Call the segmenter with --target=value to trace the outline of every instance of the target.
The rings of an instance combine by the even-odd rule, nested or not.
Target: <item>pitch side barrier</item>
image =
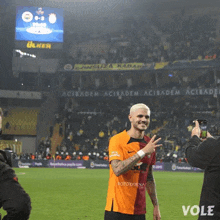
[[[108,161],[98,160],[91,160],[87,161],[81,160],[67,160],[69,161],[63,160],[33,160],[29,159],[29,160],[20,159],[16,159],[12,161],[13,163],[13,167],[18,168],[40,167],[49,168],[79,168],[104,169],[108,169],[109,165]],[[162,162],[163,163],[158,162],[157,161],[153,168],[156,171],[170,171],[177,172],[175,171],[182,172],[204,172],[201,169],[193,167],[186,163],[174,163]]]
[[[82,160],[34,160],[28,159],[30,160],[20,159],[16,159],[12,161],[13,167],[22,168],[36,167],[53,168],[84,168],[107,169],[109,168],[109,164],[108,161],[98,160],[93,161],[93,160],[86,161]]]

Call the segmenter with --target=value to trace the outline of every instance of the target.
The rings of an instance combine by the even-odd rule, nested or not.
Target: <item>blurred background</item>
[[[0,0],[0,106],[3,110],[2,135],[0,142],[0,149],[9,148],[13,150],[15,159],[28,159],[97,160],[108,160],[108,141],[114,135],[130,127],[128,119],[129,109],[134,103],[143,102],[151,108],[151,124],[146,134],[150,136],[156,134],[162,138],[163,146],[157,150],[157,162],[166,162],[185,163],[185,143],[190,137],[193,119],[206,119],[208,123],[208,129],[213,136],[220,136],[220,125],[219,121],[220,113],[219,101],[220,89],[220,65],[219,61],[220,51],[220,2],[213,0],[209,1],[199,0],[184,1],[170,0],[141,0],[137,1],[129,0],[77,0],[40,0],[36,2],[24,0]]]

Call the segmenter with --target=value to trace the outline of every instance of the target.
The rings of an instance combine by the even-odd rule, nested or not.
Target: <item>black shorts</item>
[[[105,211],[105,213],[104,220],[146,220],[145,215],[146,214],[140,215],[132,215],[120,213],[111,211]]]

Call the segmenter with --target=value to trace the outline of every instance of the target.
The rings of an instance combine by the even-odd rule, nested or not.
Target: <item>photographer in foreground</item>
[[[0,150],[0,208],[4,207],[3,208],[7,213],[8,214],[4,216],[3,220],[28,220],[29,218],[30,213],[31,209],[31,201],[29,196],[24,190],[18,182],[18,179],[13,169],[12,168],[11,151],[6,151]]]
[[[7,213],[2,220],[28,220],[30,215],[31,209],[31,201],[29,196],[18,182],[18,179],[13,169],[12,168],[12,151],[6,150],[0,150],[0,208],[3,208]],[[0,107],[0,138],[1,140],[2,128],[3,110]],[[1,213],[0,215],[0,220],[1,220]]]
[[[205,170],[204,175],[204,180],[201,194],[200,199],[200,211],[199,215],[198,220],[215,220],[220,219],[220,138],[216,139],[211,136],[209,132],[207,132],[207,137],[203,139],[200,138],[201,131],[200,126],[198,121],[195,121],[195,126],[192,131],[191,138],[187,144],[186,149],[186,158],[188,162],[191,166],[200,168]]]

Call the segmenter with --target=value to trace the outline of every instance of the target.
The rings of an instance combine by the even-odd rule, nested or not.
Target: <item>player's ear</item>
[[[130,113],[128,116],[129,121],[131,122],[132,117]]]

